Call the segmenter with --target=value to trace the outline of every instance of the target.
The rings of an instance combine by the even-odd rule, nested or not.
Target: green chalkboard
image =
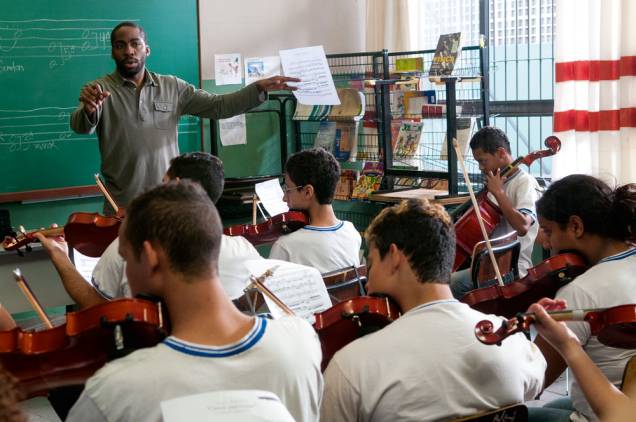
[[[60,188],[93,184],[93,174],[99,170],[100,163],[97,141],[95,135],[77,135],[69,129],[69,115],[77,106],[79,92],[84,83],[113,71],[114,63],[111,57],[110,31],[118,23],[125,20],[139,22],[145,29],[152,52],[147,61],[147,67],[153,71],[164,74],[172,74],[198,86],[199,76],[197,1],[135,0],[31,0],[24,2],[12,0],[0,0],[0,119],[0,193]],[[182,151],[199,149],[201,136],[198,117],[183,117],[179,125],[179,143]]]

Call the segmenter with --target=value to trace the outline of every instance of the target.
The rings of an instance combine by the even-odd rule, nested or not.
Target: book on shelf
[[[371,193],[379,189],[383,175],[383,166],[381,162],[372,162],[370,161],[365,163],[362,171],[353,189],[352,196],[353,199],[367,199]]]
[[[424,91],[406,91],[404,94],[404,108],[405,114],[410,115],[417,115],[419,116],[422,111],[422,106],[430,104],[436,104],[437,100],[436,91],[434,90],[426,90]]]
[[[341,104],[333,106],[323,105],[305,105],[297,103],[293,118],[293,120],[359,120],[365,115],[365,97],[363,93],[353,88],[338,88],[337,91]]]
[[[332,121],[320,121],[319,128],[314,141],[314,147],[320,147],[326,150],[331,152],[333,148],[335,140],[336,132],[336,122]]]
[[[358,172],[350,169],[346,169],[341,171],[339,179],[336,188],[334,196],[335,199],[344,200],[348,200],[352,198],[352,193],[358,177]]]
[[[321,121],[314,142],[314,147],[320,147],[332,153],[336,159],[343,161],[355,161],[357,157],[358,131],[358,121]]]
[[[461,32],[445,34],[440,35],[435,53],[429,71],[429,79],[432,81],[440,81],[442,77],[451,75],[461,52]]]
[[[344,161],[355,161],[357,157],[358,131],[358,121],[337,121],[336,124],[334,146],[332,153],[336,159]]]
[[[404,58],[397,58],[395,62],[395,73],[420,73],[424,71],[424,66],[423,57],[406,57]]]
[[[475,132],[476,126],[476,117],[461,117],[456,119],[457,136],[456,138],[458,142],[460,150],[465,158],[469,151],[469,142],[473,133]],[[448,151],[447,138],[445,135],[441,146],[440,159],[443,160],[448,160]]]
[[[445,116],[446,112],[446,104],[428,104],[422,106],[421,113],[422,117],[436,118],[440,117]],[[457,105],[455,111],[456,109],[456,115],[460,115],[462,112],[462,106]]]
[[[413,157],[416,154],[419,144],[421,136],[423,124],[422,122],[403,122],[399,130],[398,137],[394,149],[394,157],[407,158]]]

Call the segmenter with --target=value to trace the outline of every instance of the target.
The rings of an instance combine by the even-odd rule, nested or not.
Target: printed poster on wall
[[[245,84],[247,85],[256,81],[281,74],[280,57],[278,56],[270,56],[266,57],[261,57],[245,58]]]
[[[231,54],[214,54],[215,82],[217,86],[221,85],[238,84],[242,84],[242,77],[241,54],[237,53]]]

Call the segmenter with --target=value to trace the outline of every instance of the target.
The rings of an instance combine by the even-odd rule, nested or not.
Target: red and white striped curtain
[[[553,159],[553,178],[558,179],[572,173],[585,173],[619,184],[636,181],[636,0],[556,0],[554,131],[562,140],[562,150]]]

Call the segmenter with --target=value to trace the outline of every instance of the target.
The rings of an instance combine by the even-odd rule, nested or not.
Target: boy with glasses
[[[351,222],[338,220],[333,210],[332,203],[340,173],[340,167],[333,155],[321,148],[299,151],[288,158],[285,167],[284,199],[290,208],[307,212],[310,220],[310,224],[290,234],[282,236],[272,247],[269,258],[284,260],[317,268],[322,274],[352,266],[360,266],[359,253],[361,242],[361,236]]]

